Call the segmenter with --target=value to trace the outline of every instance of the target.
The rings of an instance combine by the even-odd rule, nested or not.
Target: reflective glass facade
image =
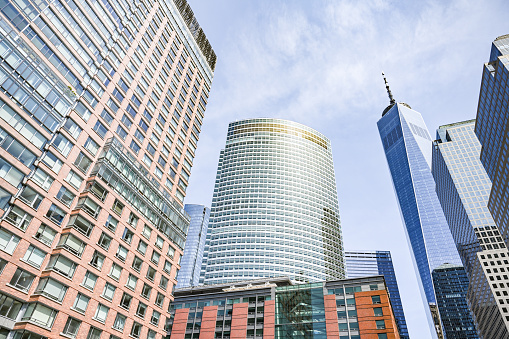
[[[189,224],[189,217],[182,207],[215,67],[215,55],[185,1],[65,0],[44,1],[18,0],[0,3],[0,285],[2,306],[0,328],[0,337],[38,339],[59,337],[97,339],[140,338],[161,339],[166,333],[164,327]]]
[[[391,253],[388,251],[345,251],[345,261],[347,278],[358,278],[377,275],[383,275],[388,289],[399,333],[402,339],[409,339],[408,331],[395,273],[392,261]]]
[[[470,282],[467,296],[481,336],[487,338],[493,337],[504,338],[508,335],[504,319],[508,315],[505,300],[499,298],[509,293],[509,282],[507,276],[496,274],[505,271],[507,265],[499,259],[509,258],[506,245],[487,207],[491,188],[491,182],[479,158],[481,146],[474,132],[475,120],[471,120],[442,126],[437,131],[437,139],[433,150],[432,173],[435,179],[437,193]]]
[[[179,272],[178,281],[176,288],[180,288],[192,286],[197,286],[199,282],[206,237],[209,222],[210,210],[208,207],[202,205],[186,204],[184,208],[191,218],[184,251],[181,262],[181,268]]]
[[[425,294],[425,303],[430,304],[435,303],[435,298],[431,275],[433,269],[445,263],[461,264],[452,236],[435,191],[435,184],[431,172],[431,161],[432,141],[421,115],[405,104],[397,103],[387,108],[382,117],[378,122],[378,127],[404,224],[407,236],[413,255],[414,262]]]
[[[277,119],[252,119],[230,123],[225,149],[221,151],[216,179],[206,248],[207,260],[202,270],[206,284],[222,283],[248,279],[288,275],[293,279],[303,281],[317,281],[344,277],[343,251],[335,180],[330,142],[325,136],[301,124]]]

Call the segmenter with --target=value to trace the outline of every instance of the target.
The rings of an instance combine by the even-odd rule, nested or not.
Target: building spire
[[[385,76],[384,72],[382,72],[382,74],[385,84],[390,101],[390,105],[394,105],[396,102],[390,90],[389,85]]]

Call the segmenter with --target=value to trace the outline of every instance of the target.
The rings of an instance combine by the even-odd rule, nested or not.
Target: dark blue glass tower
[[[395,273],[393,265],[390,251],[345,251],[345,259],[347,278],[358,278],[377,275],[383,275],[389,292],[390,298],[401,339],[409,339],[408,331]]]
[[[184,251],[181,262],[181,268],[179,272],[177,288],[181,288],[195,286],[199,284],[200,275],[207,232],[210,214],[210,209],[207,207],[202,205],[186,204],[184,208],[191,218],[189,229]]]
[[[433,320],[427,315],[431,325],[440,331],[439,321],[434,311],[435,299],[434,289],[431,277],[431,271],[445,263],[461,265],[461,261],[435,191],[435,183],[431,173],[431,160],[432,142],[426,126],[420,113],[413,110],[405,103],[396,103],[390,94],[392,104],[386,108],[377,124],[388,164],[410,247],[412,251],[415,265],[425,297],[425,303],[429,304],[433,315]]]

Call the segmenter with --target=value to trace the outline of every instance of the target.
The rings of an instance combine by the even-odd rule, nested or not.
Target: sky
[[[351,0],[280,1],[276,0],[187,0],[217,55],[217,63],[211,92],[185,202],[210,206],[211,202],[219,152],[224,147],[228,123],[246,118],[271,117],[292,120],[309,126],[329,137],[332,145],[344,242],[346,250],[391,250],[410,336],[414,339],[429,338],[430,333],[393,187],[376,124],[389,101],[381,74],[385,72],[396,100],[407,103],[422,114],[432,137],[440,125],[475,118],[483,65],[488,59],[492,41],[498,36],[509,33],[509,2],[505,0],[423,0],[419,1]]]

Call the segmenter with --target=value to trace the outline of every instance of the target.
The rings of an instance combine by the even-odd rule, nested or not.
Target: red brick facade
[[[267,300],[264,304],[264,319],[263,338],[266,339],[270,339],[274,338],[275,332],[275,301],[273,300]]]

